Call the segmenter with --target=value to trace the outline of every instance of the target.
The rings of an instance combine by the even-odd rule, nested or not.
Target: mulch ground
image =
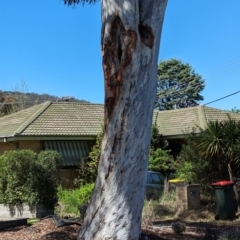
[[[49,218],[50,219],[45,219],[31,226],[25,226],[13,228],[0,231],[0,240],[62,240],[77,240],[78,233],[81,227],[80,225],[74,225],[59,227],[56,226],[53,219]],[[170,226],[170,222],[159,222],[155,227],[147,228],[143,226],[142,231],[142,235],[141,240],[197,240],[201,240],[201,234],[196,232],[196,225],[192,224],[186,224],[187,228],[183,234],[174,234]],[[220,223],[219,227],[216,224],[216,228],[219,228],[219,231],[223,229]],[[237,225],[239,226],[239,221]]]

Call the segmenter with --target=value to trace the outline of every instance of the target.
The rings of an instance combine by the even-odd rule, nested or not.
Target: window
[[[153,184],[158,184],[163,185],[164,183],[163,177],[159,174],[155,173],[151,173],[150,176],[150,183]]]

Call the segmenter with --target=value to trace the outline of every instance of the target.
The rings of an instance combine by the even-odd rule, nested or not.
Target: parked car
[[[164,175],[158,172],[150,171],[149,170],[147,175],[146,192],[146,197],[147,199],[156,198],[160,197],[162,194],[164,189],[164,185],[165,177]]]

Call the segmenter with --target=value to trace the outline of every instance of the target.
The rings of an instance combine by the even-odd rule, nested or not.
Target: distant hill
[[[68,96],[62,97],[58,97],[53,95],[45,94],[29,93],[25,93],[9,91],[1,91],[0,89],[0,116],[1,116],[27,108],[32,106],[38,104],[48,101],[61,101],[74,102],[78,102],[91,103],[85,100],[80,100],[73,97]]]

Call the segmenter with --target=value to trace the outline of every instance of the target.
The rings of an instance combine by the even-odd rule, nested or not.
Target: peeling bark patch
[[[130,64],[132,60],[132,55],[135,49],[136,45],[137,37],[137,33],[134,31],[129,29],[125,29],[123,23],[118,15],[113,18],[111,24],[109,36],[104,42],[103,49],[103,66],[105,81],[105,90],[106,94],[105,101],[105,109],[106,115],[105,117],[109,118],[119,98],[124,79],[123,78],[124,72]]]
[[[148,46],[151,50],[154,44],[154,37],[151,26],[145,25],[141,22],[139,24],[139,33],[141,38],[141,42],[147,46]]]

